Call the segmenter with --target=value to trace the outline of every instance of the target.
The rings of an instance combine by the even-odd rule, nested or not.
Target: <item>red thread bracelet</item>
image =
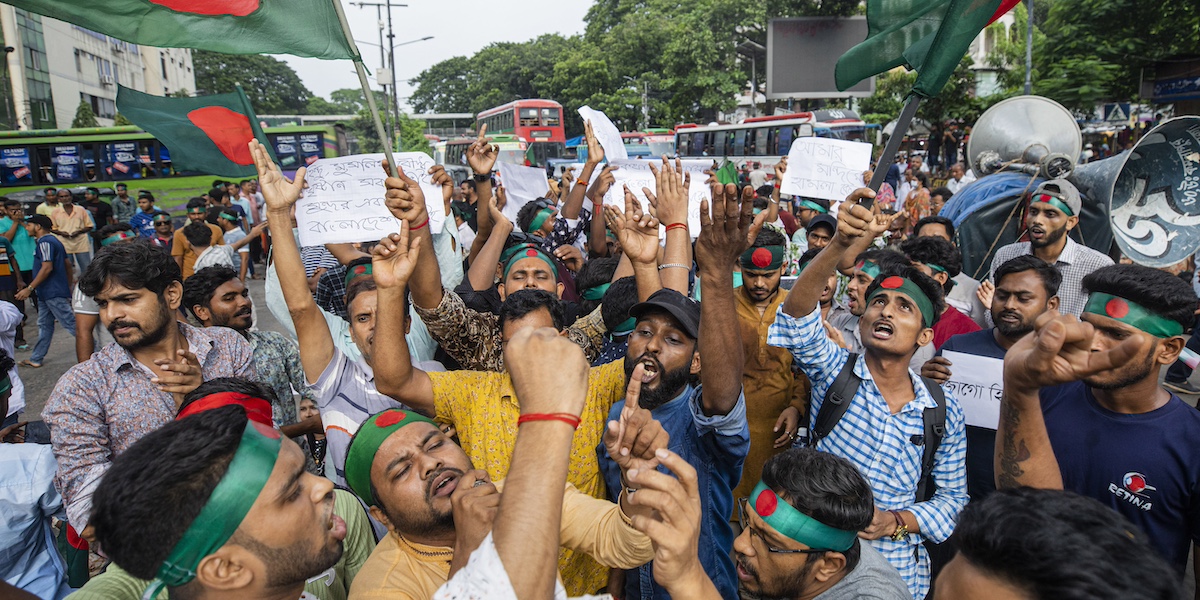
[[[584,180],[576,180],[576,185],[578,185],[582,186],[586,188],[588,185],[588,181]]]
[[[421,224],[414,226],[410,226],[410,232],[418,230],[423,228],[428,225],[429,221],[428,217],[427,219],[422,222]]]
[[[781,188],[781,182],[777,182],[774,184],[774,188],[778,189]]]
[[[687,223],[673,223],[665,226],[665,231],[669,232],[670,231],[677,228],[687,230]]]
[[[547,421],[560,421],[571,425],[574,429],[578,429],[581,423],[581,418],[569,413],[551,413],[545,414],[539,413],[523,414],[518,419],[518,426],[528,422]]]

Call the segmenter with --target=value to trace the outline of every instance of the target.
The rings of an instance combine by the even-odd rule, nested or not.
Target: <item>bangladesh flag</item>
[[[865,79],[899,66],[905,66],[918,72],[918,77],[912,93],[926,98],[935,96],[942,88],[966,53],[971,43],[983,28],[1010,10],[1020,0],[866,0],[868,35],[866,40],[847,51],[838,61],[835,70],[836,86],[843,91]]]
[[[116,103],[118,111],[168,147],[174,168],[178,171],[189,171],[228,177],[255,177],[257,173],[248,145],[255,137],[264,144],[277,162],[270,144],[258,123],[248,98],[240,87],[234,93],[186,98],[173,98],[149,95],[119,85]]]
[[[355,48],[346,38],[332,0],[103,0],[4,0],[9,4],[28,11],[58,19],[135,44],[159,47],[193,48],[229,54],[287,54],[325,59],[352,59],[358,57]]]
[[[720,167],[715,173],[718,182],[722,184],[727,184],[731,183],[736,184],[738,183],[738,171],[736,166],[733,162],[726,160],[723,166]]]

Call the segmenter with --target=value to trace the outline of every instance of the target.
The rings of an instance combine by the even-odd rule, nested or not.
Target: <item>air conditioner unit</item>
[[[113,51],[118,53],[126,51],[123,45],[118,43],[114,43],[112,47]]]
[[[100,78],[101,84],[106,86],[113,85],[115,81],[114,77],[110,75],[101,75]]]

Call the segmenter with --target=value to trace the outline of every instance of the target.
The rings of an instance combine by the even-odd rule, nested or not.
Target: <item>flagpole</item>
[[[883,183],[901,143],[909,128],[911,122],[916,112],[921,100],[920,96],[913,94],[908,99],[899,116],[894,129],[878,161],[869,188],[877,192]],[[863,202],[862,204],[869,206],[870,202]]]
[[[398,176],[397,165],[392,152],[391,137],[386,131],[382,121],[367,77],[367,73],[343,9],[339,0],[331,0],[348,43],[358,58],[353,61],[367,104],[369,111],[372,115],[377,134],[380,138],[389,167],[389,172],[392,177]]]

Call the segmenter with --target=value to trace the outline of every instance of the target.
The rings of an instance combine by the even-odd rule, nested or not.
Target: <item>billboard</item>
[[[874,93],[874,78],[870,78],[843,92],[837,90],[834,79],[834,69],[837,61],[846,51],[866,39],[868,30],[865,16],[849,17],[809,17],[773,19],[769,22],[767,41],[767,99],[858,97],[868,97]]]

